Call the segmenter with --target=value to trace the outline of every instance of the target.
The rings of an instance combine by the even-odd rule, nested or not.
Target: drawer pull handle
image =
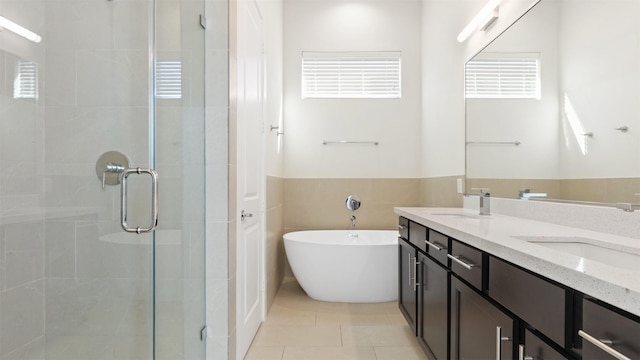
[[[499,325],[496,328],[496,360],[501,360],[501,342],[504,341],[512,341],[512,338],[508,337],[503,337],[502,334],[502,329]]]
[[[525,346],[520,344],[519,347],[519,355],[518,359],[521,360],[538,360],[538,358],[530,356],[525,356]]]
[[[470,263],[465,262],[460,259],[460,256],[455,255],[447,254],[447,257],[462,266],[468,270],[472,270],[472,268],[477,266],[477,265]]]
[[[613,341],[609,340],[600,340],[590,335],[582,330],[578,330],[578,335],[592,344],[619,360],[631,360],[630,358],[617,351],[611,347],[606,344],[608,343],[613,345]]]
[[[418,262],[416,257],[414,261],[415,266],[414,269],[414,287],[413,289],[415,293],[417,291],[417,287],[421,285],[422,284],[418,283],[417,284],[419,267],[421,264],[421,262]]]
[[[398,227],[399,230],[405,230],[406,228],[406,226],[399,224]]]
[[[436,251],[440,251],[444,249],[446,249],[438,244],[434,243],[433,243],[427,240],[425,240],[425,243],[436,250]]]
[[[412,273],[412,258],[411,254],[408,254],[408,271],[409,281],[409,285],[412,285],[413,278]]]
[[[414,285],[413,286],[413,292],[417,292],[417,287],[421,284],[417,283],[417,279],[418,267],[421,264],[416,260],[418,259],[410,254],[409,255],[409,283]]]

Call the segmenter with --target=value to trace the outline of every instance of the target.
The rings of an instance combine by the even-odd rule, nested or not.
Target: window
[[[14,82],[14,99],[37,99],[38,95],[37,66],[36,62],[18,61],[16,68],[16,74]]]
[[[401,98],[401,52],[302,52],[302,98]]]
[[[465,67],[465,92],[466,98],[508,98],[531,99],[540,99],[540,69],[539,54],[519,54],[497,53],[488,53],[473,59],[468,62]]]
[[[182,95],[182,66],[181,61],[156,61],[156,77],[155,96],[159,99],[181,99]]]

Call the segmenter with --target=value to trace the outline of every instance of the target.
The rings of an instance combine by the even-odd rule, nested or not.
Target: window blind
[[[18,61],[16,68],[16,74],[14,82],[14,99],[37,99],[38,95],[37,65],[35,62]]]
[[[302,52],[302,98],[401,98],[401,52],[349,52],[345,53],[325,52]]]
[[[540,99],[540,73],[539,58],[531,56],[523,57],[515,57],[478,58],[470,60],[466,65],[465,70],[465,93],[467,98],[515,98]]]
[[[182,65],[181,61],[156,61],[155,97],[159,99],[181,99],[182,95]]]

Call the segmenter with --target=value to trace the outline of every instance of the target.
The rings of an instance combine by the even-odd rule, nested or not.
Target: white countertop
[[[498,214],[480,216],[477,211],[458,208],[422,208],[396,207],[395,213],[406,218],[517,265],[620,308],[636,315],[640,316],[640,263],[635,268],[624,268],[574,255],[520,239],[517,237],[561,237],[580,238],[595,245],[605,245],[609,248],[640,255],[640,240],[621,236]]]

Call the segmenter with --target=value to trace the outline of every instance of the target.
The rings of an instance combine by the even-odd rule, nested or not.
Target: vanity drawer
[[[427,248],[425,241],[427,237],[427,228],[420,224],[410,221],[409,228],[409,239],[410,243],[417,247],[419,249],[425,252],[427,251],[426,246]]]
[[[445,235],[439,233],[433,230],[429,230],[427,239],[425,241],[427,245],[427,250],[430,256],[442,265],[447,266],[448,262],[448,258],[447,258],[449,243],[449,238]]]
[[[529,324],[561,346],[565,346],[565,334],[566,290],[546,280],[525,271],[492,256],[489,261],[489,269],[488,292],[489,296],[501,304]]]
[[[405,240],[409,240],[409,220],[403,217],[399,217],[398,225],[398,229],[399,237]]]
[[[453,239],[451,241],[451,254],[446,256],[451,259],[451,270],[461,278],[467,281],[479,290],[483,289],[482,285],[483,273],[483,255],[481,251]]]
[[[582,330],[578,333],[582,339],[582,356],[584,360],[593,359],[616,359],[599,348],[590,341],[596,342],[604,340],[604,346],[609,347],[619,353],[631,359],[640,359],[640,322],[620,314],[590,300],[584,298],[583,303],[583,307]]]

